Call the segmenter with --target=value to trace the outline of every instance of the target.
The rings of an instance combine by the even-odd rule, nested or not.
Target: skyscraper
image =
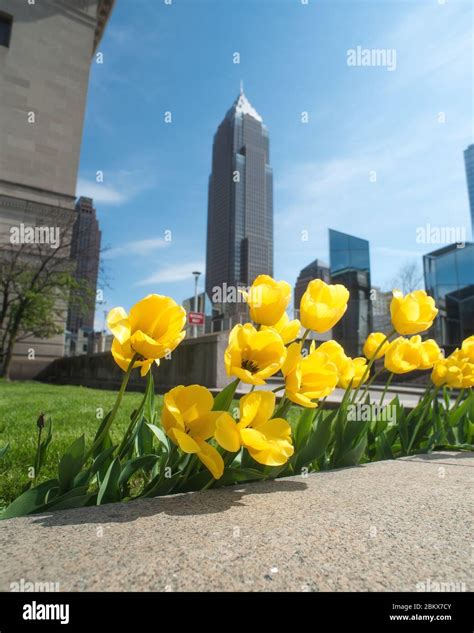
[[[464,156],[466,173],[468,193],[470,209],[471,223],[471,229],[473,240],[474,238],[474,144],[471,144],[464,152]]]
[[[206,263],[206,291],[216,310],[228,314],[238,312],[238,304],[219,301],[219,289],[232,288],[250,285],[259,274],[273,274],[273,176],[269,161],[269,135],[261,117],[252,106],[242,90],[218,128],[214,137],[212,159],[212,171],[209,180],[208,217]]]
[[[95,301],[98,276],[101,235],[92,198],[80,197],[76,204],[77,217],[73,226],[71,248],[71,256],[75,261],[74,277],[81,285],[76,293],[73,293],[69,304],[67,322],[67,329],[71,332],[77,333],[79,329],[92,331],[94,326]]]
[[[347,311],[341,320],[333,329],[333,337],[342,344],[349,355],[354,356],[361,354],[363,344],[372,327],[372,319],[370,263],[369,241],[336,231],[329,228],[330,264],[331,282],[345,285],[350,293]]]

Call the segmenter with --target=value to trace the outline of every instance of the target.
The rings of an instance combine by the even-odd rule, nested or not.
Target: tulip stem
[[[131,359],[125,374],[113,408],[110,414],[106,424],[97,438],[96,438],[91,447],[87,452],[85,457],[84,462],[92,455],[96,448],[100,446],[109,431],[120,406],[126,388],[134,365],[138,357],[136,352]]]
[[[183,483],[187,481],[192,470],[196,463],[196,456],[191,454],[187,465],[185,470],[182,475],[183,479]]]
[[[462,399],[465,390],[462,388],[459,393],[452,408],[450,409],[453,411],[456,409]]]
[[[390,374],[386,382],[380,401],[379,406],[381,407],[383,404],[385,396],[394,376],[394,372],[390,372]]]
[[[384,368],[383,368],[378,371],[374,373],[374,374],[367,383],[362,394],[361,395],[357,400],[362,401],[367,394],[376,377],[380,375],[384,370]]]
[[[303,345],[307,338],[310,332],[310,328],[306,329],[301,339],[301,345]]]
[[[119,458],[122,459],[124,455],[123,454],[125,447],[139,416],[143,411],[147,397],[147,393],[146,390],[139,407],[131,416],[131,420],[127,429],[118,448],[116,453]]]
[[[432,403],[437,396],[440,387],[436,387],[433,392],[428,398],[424,408],[420,417],[416,425],[408,446],[406,454],[409,455],[413,445],[414,444],[422,423]]]
[[[277,387],[272,390],[273,393],[277,393],[279,391],[283,389],[285,389],[285,385],[280,385],[282,386]]]
[[[355,402],[357,396],[359,392],[360,388],[370,371],[376,359],[378,353],[389,339],[393,335],[397,332],[394,328],[381,342],[375,351],[372,357],[369,361],[367,365],[364,373],[360,382],[353,395],[352,402]]]

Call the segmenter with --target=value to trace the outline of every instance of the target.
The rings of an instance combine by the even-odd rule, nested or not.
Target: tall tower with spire
[[[231,289],[250,285],[259,274],[273,274],[273,175],[269,157],[269,139],[268,130],[259,114],[252,106],[245,95],[241,82],[240,92],[218,128],[214,137],[212,159],[212,171],[209,180],[208,216],[206,262],[206,291],[216,310],[229,314],[236,313],[236,306],[224,301],[225,305],[219,305],[219,299],[227,290],[227,299],[232,296]]]

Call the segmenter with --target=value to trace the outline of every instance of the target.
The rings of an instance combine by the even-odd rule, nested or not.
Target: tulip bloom
[[[364,344],[363,349],[364,356],[369,360],[377,360],[383,357],[389,345],[386,335],[380,332],[372,332],[367,338]],[[385,342],[382,346],[382,343],[385,339]]]
[[[423,362],[424,350],[423,350],[420,336],[414,336],[409,339],[403,337],[399,337],[390,344],[385,354],[385,358],[384,365],[387,370],[396,374],[400,374],[407,373],[414,370],[419,369]]]
[[[334,340],[330,340],[322,343],[316,350],[320,352],[326,353],[330,361],[336,366],[338,374],[338,381],[337,386],[346,389],[351,385],[353,387],[358,387],[361,383],[367,368],[366,358],[360,357],[353,359],[346,355],[342,346]],[[314,349],[314,341],[310,349],[311,353]],[[368,377],[368,372],[363,380]]]
[[[170,439],[185,453],[195,454],[209,470],[215,479],[219,479],[222,475],[224,470],[224,463],[222,457],[216,449],[206,441],[214,435],[217,422],[221,419],[233,421],[227,412],[211,411],[215,400],[209,390],[199,385],[182,386],[181,385],[170,390],[164,397],[162,416],[163,428]]]
[[[312,348],[309,355],[302,357],[301,352],[302,348],[301,343],[293,343],[288,349],[287,358],[281,369],[285,378],[286,396],[293,402],[308,408],[315,408],[318,404],[312,400],[323,398],[333,391],[338,382],[338,373],[337,366],[330,359],[328,354]]]
[[[264,385],[266,379],[279,371],[286,357],[286,349],[280,336],[277,332],[270,328],[259,332],[251,324],[239,325],[234,327],[229,336],[229,343],[224,357],[226,371],[229,376],[235,376],[247,383],[258,385]]]
[[[300,309],[300,319],[304,328],[321,333],[326,332],[332,328],[342,317],[346,311],[349,297],[349,291],[341,284],[329,285],[319,279],[315,279],[310,282],[301,300]]]
[[[431,379],[434,385],[438,388],[446,384],[447,376],[447,359],[442,359],[434,364],[433,369],[431,375]]]
[[[253,321],[258,324],[268,326],[273,326],[281,319],[287,308],[291,297],[291,287],[287,282],[283,281],[276,282],[273,278],[267,275],[259,275],[253,283],[248,292],[242,290],[240,291],[244,297],[250,309],[250,316]]]
[[[404,297],[401,291],[394,290],[390,307],[392,323],[397,332],[402,335],[413,335],[427,330],[431,327],[438,312],[433,298],[427,295],[424,290],[419,290],[408,294]]]
[[[343,372],[340,373],[339,377],[338,386],[347,390],[350,384],[352,388],[356,388],[366,381],[369,375],[367,368],[367,359],[364,357],[357,357],[353,359],[348,357],[348,362]]]
[[[287,313],[285,312],[279,321],[275,325],[271,326],[261,326],[260,330],[265,330],[270,327],[274,330],[278,332],[282,339],[284,344],[287,345],[292,342],[296,339],[299,333],[301,326],[300,321],[296,319],[291,321],[290,320]]]
[[[434,339],[428,339],[421,343],[422,353],[422,357],[419,369],[431,369],[437,361],[443,358],[443,353]]]
[[[186,311],[172,299],[161,295],[151,294],[134,305],[128,315],[122,307],[113,308],[109,313],[107,319],[107,325],[115,337],[112,346],[112,353],[115,361],[125,372],[134,354],[139,354],[133,368],[141,366],[141,375],[147,374],[153,361],[159,364],[159,360],[176,348],[185,336],[184,328],[186,320]]]
[[[276,399],[274,393],[265,391],[253,391],[240,399],[240,420],[237,424],[230,416],[219,418],[216,425],[215,439],[223,448],[231,452],[237,452],[242,445],[247,449],[252,458],[259,463],[268,466],[279,466],[285,464],[294,452],[291,440],[291,428],[288,422],[281,418],[272,418]]]
[[[474,334],[464,340],[462,344],[461,351],[461,355],[465,356],[465,357],[470,363],[474,363]]]
[[[474,363],[470,362],[462,350],[457,349],[447,358],[446,367],[447,371],[446,376],[446,383],[449,387],[458,389],[465,388],[470,388],[474,387]]]

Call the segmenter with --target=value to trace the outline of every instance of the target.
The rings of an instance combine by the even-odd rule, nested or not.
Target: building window
[[[12,16],[4,13],[0,12],[0,46],[9,47],[12,27]]]

